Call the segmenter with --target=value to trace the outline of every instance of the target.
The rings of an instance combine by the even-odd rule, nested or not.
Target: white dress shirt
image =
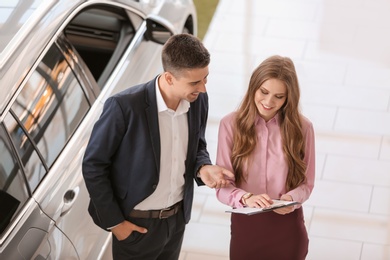
[[[183,199],[184,185],[185,181],[184,177],[185,169],[185,162],[187,154],[188,144],[188,120],[187,113],[191,104],[185,100],[181,100],[176,110],[175,111],[167,107],[160,91],[157,77],[156,82],[156,93],[161,150],[160,154],[160,175],[159,182],[155,191],[148,197],[136,206],[135,209],[142,210],[150,210],[166,208],[175,204]]]

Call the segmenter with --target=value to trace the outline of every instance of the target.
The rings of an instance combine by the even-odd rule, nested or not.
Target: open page
[[[274,210],[277,208],[280,208],[295,205],[301,203],[294,201],[288,201],[276,200],[272,200],[273,202],[274,203],[270,206],[266,208],[252,208],[248,207],[233,209],[225,211],[228,213],[236,213],[250,215],[266,212]]]

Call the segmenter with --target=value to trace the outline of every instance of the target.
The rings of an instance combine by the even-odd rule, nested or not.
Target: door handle
[[[79,187],[76,187],[75,189],[69,190],[66,191],[63,197],[63,205],[61,210],[60,217],[61,217],[68,213],[72,207],[74,203],[75,202],[79,192]]]

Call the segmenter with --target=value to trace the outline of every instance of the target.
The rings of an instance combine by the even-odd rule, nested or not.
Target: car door
[[[82,123],[94,100],[93,96],[88,97],[85,84],[76,73],[76,64],[72,53],[63,51],[58,44],[54,43],[49,49],[21,90],[10,109],[10,115],[6,124],[8,130],[21,158],[22,162],[27,170],[27,179],[34,199],[42,210],[54,223],[55,227],[65,234],[79,253],[94,258],[107,242],[109,234],[95,226],[88,215],[87,208],[89,197],[84,184],[81,172],[82,148],[88,142],[88,135],[84,133],[84,130],[92,127]],[[67,249],[56,232],[52,232],[47,235],[56,242],[49,245],[57,257],[67,253]],[[31,157],[27,154],[24,140],[30,140],[33,148],[37,155],[40,166],[31,167]]]
[[[31,189],[25,169],[21,162],[21,158],[17,154],[3,123],[0,128],[0,202],[0,259],[58,259],[58,257],[69,259],[77,259],[77,254],[75,249],[69,240],[57,227],[54,221],[43,212],[32,196]],[[30,160],[28,166],[35,168],[37,172],[44,174],[45,171],[41,171],[42,166],[36,153],[32,151],[30,143],[25,143],[24,147],[29,151],[27,153]],[[60,243],[61,245],[61,253],[54,247]],[[15,123],[13,121],[6,123],[10,126]]]

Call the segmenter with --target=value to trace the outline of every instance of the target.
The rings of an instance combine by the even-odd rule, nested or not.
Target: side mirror
[[[147,17],[146,22],[147,29],[145,33],[145,39],[148,40],[161,44],[165,44],[165,43],[171,36],[175,34],[175,30],[172,24],[168,21],[160,17],[153,15],[151,15]]]

